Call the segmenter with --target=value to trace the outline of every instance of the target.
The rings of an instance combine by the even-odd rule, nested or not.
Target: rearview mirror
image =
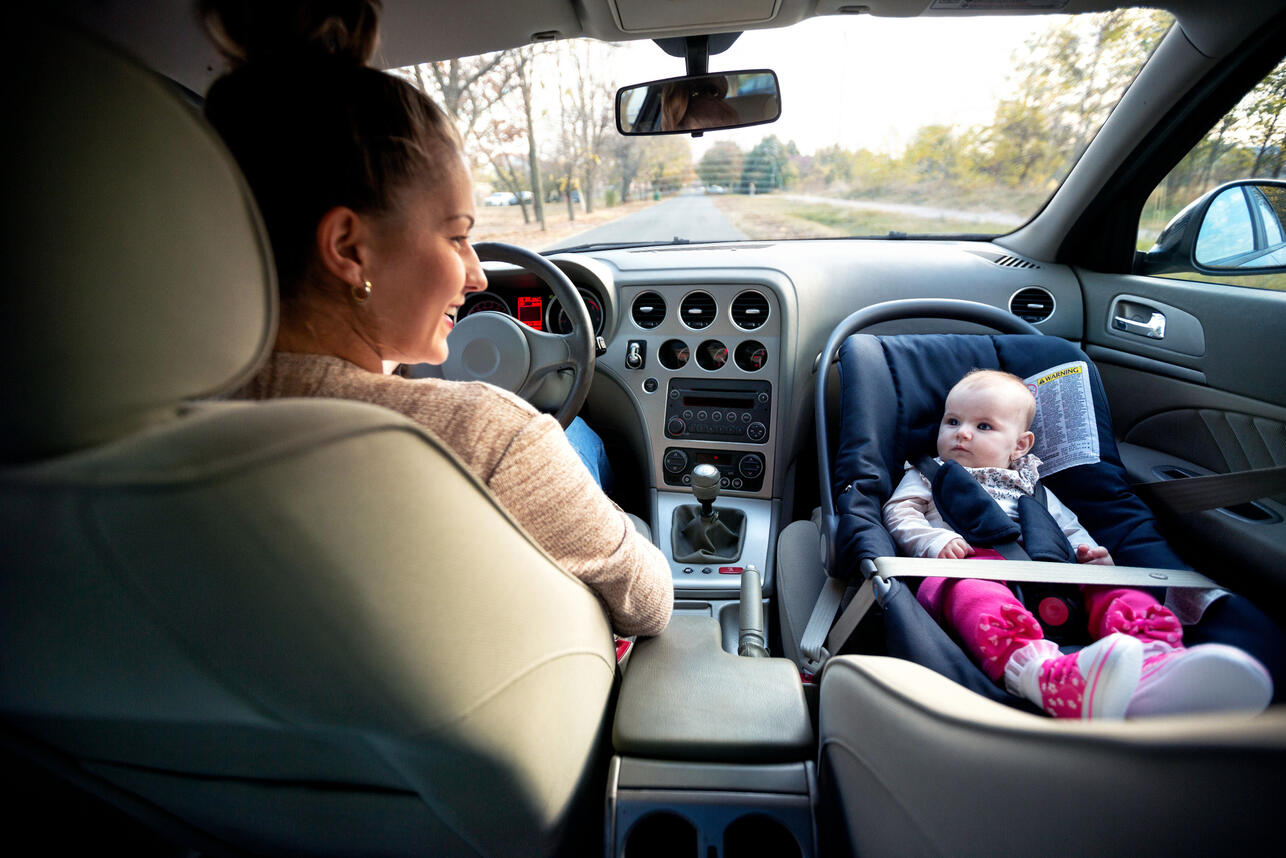
[[[1152,274],[1191,271],[1213,274],[1286,272],[1286,181],[1261,179],[1232,182],[1210,191],[1186,207],[1174,217],[1158,237],[1154,246],[1141,257],[1139,273]]]
[[[671,78],[620,88],[616,98],[617,128],[622,135],[647,135],[681,133],[699,134],[707,130],[743,127],[775,121],[781,113],[778,80],[773,70],[760,69]]]

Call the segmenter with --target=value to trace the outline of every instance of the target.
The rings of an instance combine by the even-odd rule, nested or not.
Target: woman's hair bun
[[[377,43],[380,0],[201,0],[198,10],[218,50],[234,65],[289,62],[332,59],[364,66],[373,54]]]

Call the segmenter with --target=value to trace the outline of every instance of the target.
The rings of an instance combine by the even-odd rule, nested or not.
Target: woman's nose
[[[465,261],[465,292],[471,292],[482,291],[486,289],[488,284],[484,268],[474,249],[472,244],[468,244],[468,255]]]

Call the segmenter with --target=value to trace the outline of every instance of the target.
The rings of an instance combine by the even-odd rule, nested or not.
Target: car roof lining
[[[427,2],[423,0],[383,0],[385,26],[376,62],[389,68],[515,47],[540,39],[585,36],[606,41],[625,41],[787,26],[811,16],[840,14],[857,9],[875,17],[951,17],[1006,14],[1049,14],[1048,0],[1017,1],[1003,9],[935,8],[933,0],[866,0],[861,5],[835,0],[775,0],[775,10],[768,20],[749,24],[733,13],[741,5],[735,0],[688,0],[684,3],[654,4],[647,0],[526,0],[518,5],[509,0],[472,0],[468,3]],[[81,24],[132,52],[146,65],[199,93],[223,70],[223,62],[203,32],[191,0],[51,0],[52,13]],[[1141,5],[1164,8],[1175,14],[1195,48],[1209,57],[1221,56],[1239,45],[1255,22],[1264,16],[1263,0],[1228,0],[1214,5],[1202,0],[1162,0]],[[623,31],[618,20],[618,7],[631,3],[666,7],[667,11],[649,14],[673,16],[653,29]],[[1067,0],[1057,12],[1095,12],[1116,7],[1112,0]],[[658,70],[668,60],[657,50]],[[1272,5],[1286,8],[1286,0],[1271,0]],[[729,20],[726,25],[710,25],[709,20]]]

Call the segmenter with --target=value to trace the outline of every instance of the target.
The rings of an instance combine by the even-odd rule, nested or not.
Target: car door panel
[[[1113,423],[1127,470],[1136,482],[1286,465],[1286,385],[1280,380],[1284,360],[1281,332],[1286,329],[1286,293],[1138,276],[1123,277],[1081,271],[1079,275],[1086,295],[1086,350],[1098,365],[1112,411]],[[1286,591],[1286,491],[1230,508],[1175,514],[1157,509],[1170,537],[1189,559],[1217,580],[1249,596],[1262,605],[1281,604]],[[1159,339],[1119,328],[1115,321],[1123,298],[1136,310],[1157,311],[1166,317],[1167,336]],[[1198,354],[1190,354],[1194,325],[1198,326],[1206,347]],[[1170,341],[1171,319],[1179,319],[1187,333]]]

